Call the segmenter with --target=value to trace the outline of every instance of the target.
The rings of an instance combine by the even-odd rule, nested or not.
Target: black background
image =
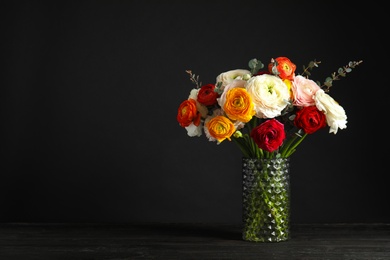
[[[377,30],[384,20],[378,9],[352,4],[327,4],[299,1],[292,3],[252,1],[212,1],[208,3],[163,1],[88,1],[16,2],[2,8],[2,46],[1,123],[0,222],[123,222],[145,221],[172,222],[208,222],[239,223],[241,219],[241,154],[235,144],[226,141],[219,145],[207,141],[205,136],[191,138],[176,122],[177,109],[193,87],[185,70],[190,69],[205,83],[214,83],[218,74],[231,69],[246,68],[249,59],[256,58],[267,64],[272,57],[287,56],[297,65],[297,73],[313,59],[323,62],[312,73],[312,79],[321,81],[351,60],[364,61],[345,78],[334,83],[329,94],[345,108],[348,118],[347,128],[333,135],[325,129],[306,138],[291,159],[292,223],[333,222],[390,222],[388,190],[389,178],[386,169],[388,154],[388,131],[386,126],[388,106],[387,51],[382,30]]]

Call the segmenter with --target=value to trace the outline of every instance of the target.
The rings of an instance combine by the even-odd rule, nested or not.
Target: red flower
[[[323,112],[318,110],[316,106],[307,106],[309,107],[304,107],[296,112],[296,116],[294,120],[294,124],[299,128],[303,129],[304,133],[311,134],[324,127],[327,125],[326,121],[326,117],[324,113]]]
[[[196,101],[193,99],[189,99],[184,101],[179,105],[177,116],[177,121],[178,121],[181,127],[186,127],[194,123],[195,126],[199,126],[201,118],[201,114],[198,111],[196,105]]]
[[[285,138],[284,125],[276,119],[269,119],[256,127],[252,129],[251,134],[250,134],[254,141],[258,146],[260,148],[266,151],[272,152],[278,149],[282,144]]]
[[[216,86],[212,84],[209,84],[202,86],[199,91],[197,97],[197,101],[202,104],[208,106],[213,105],[217,103],[218,93],[214,91],[215,87]]]

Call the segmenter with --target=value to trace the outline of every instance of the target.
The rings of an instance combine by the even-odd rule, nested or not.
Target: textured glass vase
[[[254,159],[242,158],[243,182],[243,239],[247,241],[262,242],[279,242],[288,240],[290,236],[289,227],[290,229],[290,191],[289,168],[289,158],[269,159]]]

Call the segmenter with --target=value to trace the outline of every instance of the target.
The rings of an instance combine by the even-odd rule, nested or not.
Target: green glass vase
[[[290,237],[290,199],[289,158],[267,159],[254,159],[242,158],[243,182],[243,232],[242,236],[245,241],[262,242],[279,242],[288,240]]]

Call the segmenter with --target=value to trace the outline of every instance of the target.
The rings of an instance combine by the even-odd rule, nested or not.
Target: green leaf
[[[255,58],[249,61],[248,65],[251,70],[252,75],[253,74],[256,74],[258,71],[264,67],[264,64],[259,60]]]
[[[258,61],[255,57],[254,59],[251,59],[248,64],[249,68],[254,69],[255,69],[258,63]]]

